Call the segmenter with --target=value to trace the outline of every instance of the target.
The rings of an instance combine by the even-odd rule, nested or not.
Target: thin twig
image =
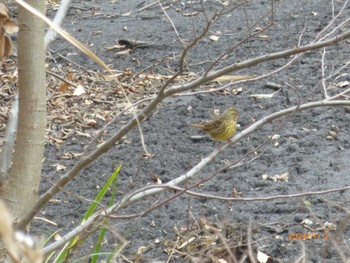
[[[222,69],[213,72],[207,75],[202,76],[195,80],[181,85],[175,85],[167,90],[165,93],[166,96],[174,95],[174,94],[196,88],[203,84],[214,80],[219,77],[233,72],[242,69],[246,68],[250,68],[259,64],[269,61],[287,57],[308,51],[317,50],[324,47],[334,45],[350,37],[350,31],[346,31],[346,32],[336,37],[323,41],[289,49],[284,51],[268,54],[241,62],[242,63],[236,63]]]
[[[320,51],[322,55],[321,62],[321,79],[322,79],[321,81],[323,89],[323,93],[326,100],[327,99],[329,98],[327,91],[327,87],[325,77],[325,70],[326,66],[325,65],[325,61],[326,49],[324,48],[322,48],[322,51]]]
[[[56,78],[57,78],[63,82],[64,82],[69,85],[76,88],[77,86],[76,84],[72,82],[57,74],[56,73],[46,69],[46,73],[55,77]]]
[[[255,255],[254,257],[253,253],[252,242],[253,244],[252,235],[252,221],[250,220],[248,225],[247,238],[248,254],[250,261],[250,262],[254,263],[258,263],[257,262],[255,259]]]

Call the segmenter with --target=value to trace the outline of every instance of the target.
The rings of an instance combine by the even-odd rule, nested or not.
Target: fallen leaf
[[[155,155],[148,152],[146,152],[142,153],[142,154],[145,159],[152,158],[155,156]]]
[[[312,226],[314,224],[313,221],[312,221],[308,219],[305,219],[299,224],[303,225]]]
[[[78,85],[76,89],[74,90],[73,95],[75,96],[79,96],[87,92],[85,90],[83,87],[84,86]]]
[[[213,36],[209,36],[209,39],[216,42],[217,41],[219,40],[219,37],[215,35],[211,35]]]
[[[334,131],[328,131],[329,136],[327,136],[327,139],[333,140],[337,140],[337,133]]]
[[[273,140],[277,140],[281,137],[280,136],[279,134],[275,134],[270,138]]]
[[[0,17],[3,18],[8,18],[8,11],[6,6],[4,5],[6,4],[0,3]]]
[[[345,87],[349,85],[349,82],[347,81],[343,81],[338,83],[337,82],[336,87],[342,88]]]
[[[260,263],[267,263],[271,257],[268,255],[258,250],[257,259],[259,262]]]
[[[279,175],[270,176],[266,174],[263,174],[262,177],[263,180],[267,180],[267,179],[277,182],[277,181],[280,182],[288,182],[289,176],[289,172],[284,172],[286,173],[283,173]]]
[[[333,223],[326,222],[325,221],[324,226],[327,230],[334,231],[337,229],[337,225]]]
[[[289,172],[285,172],[285,173],[280,174],[282,175],[275,175],[272,179],[275,181],[284,182],[288,182],[289,176]]]
[[[88,119],[87,121],[86,119],[85,125],[89,126],[90,127],[96,127],[97,123],[96,120],[92,119]]]
[[[56,171],[64,171],[68,168],[65,166],[60,164],[56,166]]]
[[[12,34],[18,32],[19,27],[18,27],[17,23],[9,19],[7,19],[6,21],[5,19],[3,26],[7,34]]]
[[[243,89],[241,87],[239,88],[232,88],[231,90],[231,94],[236,95],[241,93]]]
[[[71,85],[70,85],[66,82],[62,81],[62,82],[58,90],[59,92],[63,92],[67,90]],[[71,72],[67,75],[66,80],[68,81],[72,81],[73,79],[74,74],[75,73]]]
[[[83,136],[89,138],[93,137],[88,133],[80,132],[81,131],[76,131],[76,132],[79,136]]]
[[[154,175],[152,176],[151,177],[152,181],[156,184],[162,184],[162,181],[158,176]]]

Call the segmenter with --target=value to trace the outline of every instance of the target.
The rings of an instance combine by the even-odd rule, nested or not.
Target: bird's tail
[[[204,124],[193,124],[189,126],[193,128],[203,129],[204,128]]]

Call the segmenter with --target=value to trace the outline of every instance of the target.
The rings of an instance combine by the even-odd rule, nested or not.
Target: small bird
[[[237,121],[239,114],[237,109],[233,107],[232,107],[227,110],[224,113],[213,120],[200,124],[195,124],[191,125],[191,127],[196,128],[198,128],[207,133],[211,139],[215,140],[224,141],[229,140],[233,136],[236,131],[237,127]]]

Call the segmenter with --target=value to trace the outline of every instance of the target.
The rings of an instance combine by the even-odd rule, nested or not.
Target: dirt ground
[[[322,54],[318,51],[308,53],[288,68],[261,80],[237,85],[230,92],[168,98],[153,116],[141,124],[146,148],[155,157],[145,158],[139,131],[135,129],[120,143],[88,167],[37,215],[55,221],[57,227],[36,218],[31,227],[33,233],[47,236],[60,229],[61,236],[76,226],[99,189],[113,172],[116,164],[122,164],[118,185],[118,199],[133,190],[153,183],[152,177],[157,176],[165,183],[185,173],[220,145],[205,137],[197,139],[192,136],[203,135],[188,125],[212,118],[214,110],[222,111],[233,105],[240,110],[238,131],[242,131],[268,114],[294,106],[301,102],[322,100]],[[349,259],[349,206],[350,196],[348,191],[337,191],[330,194],[264,201],[230,202],[183,195],[136,219],[109,221],[110,234],[103,245],[104,251],[111,251],[111,246],[117,243],[116,232],[130,242],[121,253],[131,260],[142,245],[148,248],[142,257],[150,262],[166,262],[169,256],[164,250],[182,234],[182,241],[191,236],[203,236],[203,232],[194,230],[204,222],[221,230],[228,240],[240,237],[241,243],[235,251],[238,258],[247,250],[245,243],[248,237],[253,241],[252,252],[261,251],[271,256],[273,262],[295,262],[304,254],[306,262],[341,262],[340,254]],[[268,124],[229,147],[188,183],[194,183],[212,175],[229,162],[233,164],[245,157],[239,166],[216,173],[214,177],[192,190],[210,195],[229,197],[264,197],[318,191],[347,186],[350,179],[350,111],[344,107],[321,107],[303,111]],[[135,12],[153,1],[95,1],[75,1],[63,25],[73,35],[87,45],[113,69],[123,71],[130,68],[134,74],[141,72],[169,75],[177,70],[182,47],[179,36],[186,44],[202,31],[206,23],[202,10],[204,6],[208,18],[223,7],[224,1],[183,1],[161,1],[165,10],[175,26],[177,33],[159,5]],[[221,58],[215,69],[250,58],[295,47],[301,38],[301,44],[308,44],[332,20],[332,6],[329,0],[296,1],[253,1],[222,16],[210,29],[209,34],[190,51],[187,61],[189,75],[201,75],[217,57],[233,47],[237,46],[228,57]],[[79,136],[72,136],[59,147],[49,143],[46,147],[43,175],[42,192],[48,189],[54,181],[66,172],[57,170],[57,163],[71,169],[77,159],[61,159],[64,154],[82,152],[89,139]],[[89,70],[101,70],[97,65],[60,38],[51,46],[50,63],[75,68],[72,64],[56,55],[62,55]],[[327,49],[324,67],[327,75],[349,61],[349,41]],[[120,49],[106,49],[115,46],[120,39],[131,39],[156,43],[153,47],[135,49],[128,55],[116,54]],[[148,198],[123,210],[119,216],[141,212],[175,193],[169,191],[161,195]],[[263,75],[287,63],[286,58],[238,71],[234,75]],[[198,253],[192,253],[192,259],[181,257],[179,252],[174,254],[169,262],[214,262],[204,256],[209,253],[202,244]],[[330,84],[349,80],[348,68],[327,80],[330,95],[338,93],[342,89]],[[272,2],[274,10],[273,25],[262,33],[243,42],[248,34],[247,23],[251,26],[251,34],[271,23]],[[263,179],[263,175],[274,176],[289,172],[288,182]],[[88,247],[82,247],[80,253],[72,257],[78,262],[89,262],[79,257],[91,253]],[[118,130],[131,116],[125,116],[125,120],[120,121],[109,130],[106,138]],[[293,236],[307,233],[318,234],[307,240],[293,240]],[[273,98],[253,99],[252,94],[270,94],[274,92]],[[320,230],[326,222],[336,224],[337,230]],[[349,17],[350,7],[348,4],[339,19],[342,21]],[[267,81],[283,86],[278,92],[268,87]],[[258,148],[281,127],[277,138]],[[307,219],[315,223],[308,228],[300,223]],[[345,1],[334,1],[336,13]],[[209,40],[210,35],[219,35],[218,41]],[[209,84],[218,87],[227,83],[214,82]],[[189,225],[193,232],[180,232]],[[227,226],[236,234],[227,235]],[[51,17],[54,13],[51,6],[48,11]]]

